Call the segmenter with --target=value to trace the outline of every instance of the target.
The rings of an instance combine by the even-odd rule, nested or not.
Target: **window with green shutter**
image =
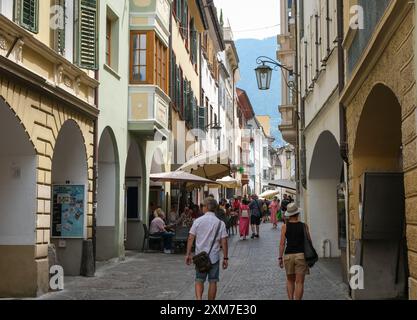
[[[39,24],[39,0],[19,0],[15,2],[15,18],[19,23],[22,27],[32,32],[37,33]]]
[[[170,75],[170,94],[171,100],[175,105],[176,101],[175,99],[176,75],[176,57],[174,53],[172,51],[171,55],[170,70],[171,70]]]
[[[198,44],[197,39],[197,31],[195,27],[194,19],[191,19],[190,26],[190,34],[191,40],[190,39],[191,56],[191,60],[193,64],[197,64],[197,48]]]
[[[187,103],[186,116],[186,120],[191,128],[193,125],[193,110],[194,94],[191,87],[191,81],[189,81],[187,87]]]
[[[207,108],[203,106],[198,107],[199,111],[198,112],[198,128],[203,131],[205,132],[207,131],[206,126],[207,120],[206,122],[207,116]]]
[[[186,112],[186,111],[188,108],[188,97],[187,93],[188,89],[188,81],[184,78],[182,82],[183,83],[182,90],[183,88],[182,97],[182,102],[183,102],[181,110],[181,114],[184,120]]]
[[[192,110],[193,123],[192,126],[194,128],[198,128],[198,103],[197,98],[194,97],[193,101]]]
[[[176,106],[177,110],[180,111],[181,107],[181,84],[182,72],[181,70],[177,65],[176,70],[176,77],[175,96],[176,100],[175,98]]]
[[[54,41],[55,51],[62,55],[65,55],[65,44],[66,38],[65,40],[66,26],[66,9],[65,0],[55,0],[55,5],[60,7],[61,9],[62,7],[62,12],[57,12],[57,18],[58,20],[54,22],[57,24],[53,29],[55,30],[54,33]]]
[[[97,14],[98,10],[97,6],[99,1],[95,0],[79,0],[78,15],[78,32],[77,36],[78,38],[76,43],[78,47],[78,55],[77,62],[80,67],[87,69],[97,69],[98,36],[97,38],[98,23]]]
[[[188,39],[188,4],[187,0],[184,0],[183,7],[182,25],[183,36],[187,41]]]

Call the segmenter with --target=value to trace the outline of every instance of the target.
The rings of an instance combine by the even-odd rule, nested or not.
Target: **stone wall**
[[[2,76],[0,80],[0,96],[12,110],[25,129],[36,150],[37,156],[37,198],[33,201],[37,201],[36,224],[36,242],[33,259],[37,267],[37,280],[33,279],[38,286],[31,286],[27,291],[22,287],[23,295],[35,295],[48,290],[49,277],[48,264],[48,244],[50,243],[51,229],[51,184],[52,162],[54,147],[61,128],[67,120],[74,120],[80,128],[85,143],[86,157],[88,161],[88,174],[89,184],[88,188],[87,229],[88,238],[92,238],[93,214],[93,175],[94,125],[92,117],[85,116],[77,111],[76,107],[65,105],[50,97],[36,91],[16,81]],[[19,251],[15,249],[15,255],[19,255]],[[16,278],[16,284],[21,283]],[[33,291],[37,287],[37,292]]]
[[[405,175],[406,208],[407,230],[407,237],[409,253],[410,289],[410,299],[417,299],[417,144],[416,121],[417,117],[416,104],[416,79],[414,59],[415,19],[411,5],[408,12],[374,66],[369,73],[350,103],[347,103],[347,119],[350,169],[353,164],[353,154],[355,143],[360,137],[356,136],[357,130],[364,105],[372,89],[378,84],[383,84],[391,89],[395,94],[402,108],[403,167]],[[358,213],[358,178],[351,169],[349,175],[350,186],[349,191],[350,249],[351,255],[355,254],[355,242],[360,236],[360,227]]]

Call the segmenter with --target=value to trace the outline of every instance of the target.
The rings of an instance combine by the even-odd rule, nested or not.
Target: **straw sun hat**
[[[300,214],[301,212],[300,210],[295,203],[292,203],[288,204],[286,213],[285,214],[286,217],[291,217]]]

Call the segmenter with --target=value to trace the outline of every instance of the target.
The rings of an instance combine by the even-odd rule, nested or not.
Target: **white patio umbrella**
[[[189,189],[204,185],[211,184],[217,185],[217,183],[211,180],[185,172],[181,171],[176,171],[172,172],[160,173],[150,175],[150,179],[153,181],[166,182],[176,183],[180,184],[185,183],[187,189]],[[179,201],[182,193],[178,193],[178,204],[177,213],[179,213]]]
[[[150,179],[154,181],[164,182],[181,183],[185,183],[190,182],[196,184],[216,184],[214,181],[189,173],[182,171],[173,171],[175,172],[171,172],[152,174],[150,175]]]
[[[221,179],[217,179],[216,182],[223,186],[223,187],[231,189],[237,188],[241,187],[241,183],[237,180],[229,176],[226,176]]]
[[[209,179],[216,179],[230,174],[230,167],[228,151],[208,151],[194,157],[188,161],[177,170],[191,173],[195,175]]]
[[[267,199],[277,195],[279,194],[279,191],[277,190],[268,190],[259,195],[259,198]]]

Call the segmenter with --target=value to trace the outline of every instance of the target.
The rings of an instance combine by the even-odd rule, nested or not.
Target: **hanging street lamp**
[[[261,90],[269,90],[272,76],[272,68],[265,64],[262,64],[255,69],[257,79],[258,87]]]
[[[293,70],[286,67],[274,60],[268,57],[264,56],[259,56],[256,61],[259,66],[255,69],[257,80],[259,90],[269,90],[270,88],[272,73],[273,70],[278,70],[278,68],[284,69],[284,70],[288,71],[290,76],[293,76],[294,73]],[[269,66],[268,64],[273,65],[274,69]]]

